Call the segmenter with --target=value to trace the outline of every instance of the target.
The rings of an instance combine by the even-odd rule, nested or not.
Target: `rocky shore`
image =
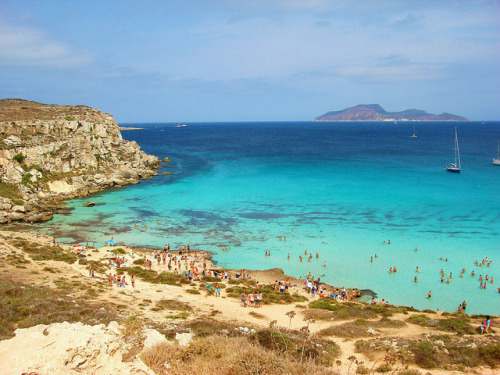
[[[1,99],[0,104],[0,224],[15,221],[36,222],[50,220],[54,214],[62,211],[62,200],[84,196],[106,189],[136,183],[141,180],[158,174],[156,169],[160,167],[160,161],[156,156],[148,155],[140,149],[136,142],[129,142],[122,138],[118,125],[111,115],[86,106],[56,105],[49,105],[21,99]]]

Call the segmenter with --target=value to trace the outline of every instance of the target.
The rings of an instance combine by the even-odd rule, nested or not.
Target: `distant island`
[[[332,122],[339,121],[468,121],[467,118],[447,113],[443,113],[438,115],[431,114],[423,110],[415,109],[410,109],[399,112],[387,112],[379,104],[361,104],[356,106],[347,108],[339,111],[331,111],[315,118],[315,121],[328,121]]]

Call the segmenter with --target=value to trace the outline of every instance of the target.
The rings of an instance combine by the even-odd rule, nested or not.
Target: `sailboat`
[[[493,164],[495,165],[499,165],[500,167],[500,139],[498,142],[498,148],[497,159],[493,158]]]
[[[461,171],[461,167],[460,156],[458,139],[457,134],[457,130],[455,127],[455,151],[454,162],[449,164],[450,165],[445,168],[448,172],[456,173],[460,173]]]
[[[415,133],[415,127],[414,125],[413,134],[409,137],[413,138],[417,138],[416,134]]]

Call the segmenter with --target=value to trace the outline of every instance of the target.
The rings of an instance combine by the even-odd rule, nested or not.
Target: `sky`
[[[488,0],[391,0],[177,0],[60,0],[0,0],[0,98],[22,98],[50,104],[79,104],[91,106],[112,114],[119,123],[135,122],[276,121],[308,121],[328,111],[339,110],[359,104],[380,104],[387,112],[417,108],[436,114],[446,112],[481,121],[500,120],[500,1]]]

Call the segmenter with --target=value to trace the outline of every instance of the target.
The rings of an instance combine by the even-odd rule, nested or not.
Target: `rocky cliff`
[[[356,106],[347,108],[339,111],[334,111],[328,112],[323,115],[316,117],[314,121],[467,121],[467,118],[446,113],[438,115],[431,114],[423,110],[415,109],[410,109],[399,112],[387,112],[379,104],[361,104]]]
[[[118,125],[111,115],[86,106],[50,105],[19,99],[2,99],[0,103],[0,223],[20,220],[35,221],[49,220],[60,207],[59,200],[86,195],[105,189],[134,183],[157,174],[156,170],[160,165],[158,157],[145,154],[136,143],[127,141],[122,138]]]

